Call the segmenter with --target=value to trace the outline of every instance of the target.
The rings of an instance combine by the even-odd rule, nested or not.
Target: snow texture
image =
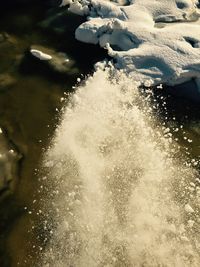
[[[148,86],[162,84],[175,85],[194,79],[199,86],[200,72],[200,13],[197,7],[199,1],[193,0],[118,0],[114,1],[102,0],[63,0],[62,5],[69,5],[69,10],[77,14],[87,16],[88,20],[77,28],[75,35],[78,40],[88,43],[98,44],[108,50],[108,54],[113,58],[113,63],[118,69],[122,69],[140,83]]]

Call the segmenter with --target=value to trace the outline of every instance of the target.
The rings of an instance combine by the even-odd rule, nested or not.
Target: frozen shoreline
[[[142,85],[149,86],[155,86],[161,84],[165,84],[171,86],[178,85],[194,79],[198,88],[200,88],[200,35],[199,31],[200,23],[200,12],[196,5],[198,1],[192,0],[186,0],[150,1],[146,0],[124,1],[119,1],[81,0],[82,1],[67,0],[63,0],[62,5],[69,4],[69,10],[77,14],[87,16],[88,20],[77,28],[75,35],[78,40],[88,43],[98,44],[107,49],[108,53],[113,59],[113,63],[117,69],[122,69]],[[121,6],[122,3],[130,5]]]

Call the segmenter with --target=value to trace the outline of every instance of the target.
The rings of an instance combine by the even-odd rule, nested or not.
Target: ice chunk
[[[42,52],[42,51],[34,49],[31,49],[30,51],[32,55],[40,59],[41,60],[51,60],[52,58],[53,57],[47,54]]]

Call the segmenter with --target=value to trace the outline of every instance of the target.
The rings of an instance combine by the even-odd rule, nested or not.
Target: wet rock
[[[21,155],[14,146],[8,139],[6,135],[2,130],[0,127],[0,196],[2,196],[3,192],[5,192],[12,191],[16,182],[18,178],[19,166],[19,162],[22,157]]]
[[[75,62],[71,59],[69,58],[67,54],[60,52],[56,52],[55,50],[51,49],[38,45],[32,45],[30,49],[30,53],[33,59],[33,60],[37,61],[38,64],[41,64],[45,66],[55,72],[61,74],[68,74],[72,75],[78,72],[77,68],[75,66]]]

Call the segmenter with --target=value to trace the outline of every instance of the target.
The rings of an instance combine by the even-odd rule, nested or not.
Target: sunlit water
[[[118,266],[199,266],[200,259],[199,212],[200,182],[199,175],[194,166],[199,164],[194,159],[191,164],[186,164],[180,155],[178,147],[169,130],[162,125],[153,113],[148,94],[143,95],[139,92],[135,83],[121,74],[116,75],[117,79],[110,77],[107,71],[98,70],[93,77],[88,78],[85,84],[80,86],[65,107],[62,117],[51,146],[45,155],[44,165],[49,174],[42,179],[46,181],[47,196],[44,200],[46,214],[43,223],[43,229],[47,232],[46,247],[42,255],[43,261],[38,265],[55,267]]]

